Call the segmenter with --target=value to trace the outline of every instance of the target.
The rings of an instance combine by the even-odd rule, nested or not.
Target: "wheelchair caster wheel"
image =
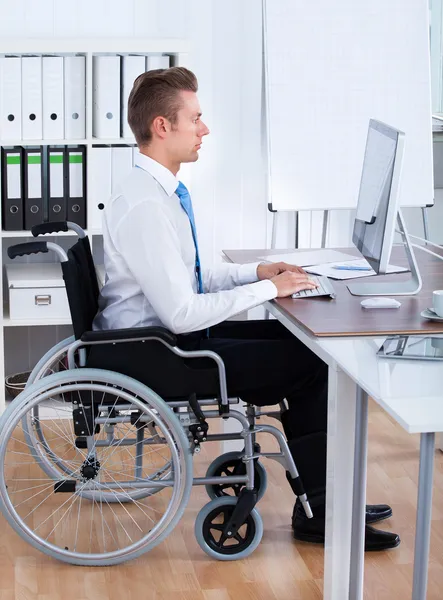
[[[227,476],[242,475],[246,473],[246,465],[242,460],[243,452],[229,452],[220,456],[211,463],[206,473],[206,477]],[[220,497],[238,497],[245,484],[235,484],[227,482],[226,484],[209,484],[205,486],[208,496],[212,499]],[[267,474],[265,469],[259,461],[255,460],[255,465],[254,488],[257,493],[257,502],[263,497],[267,487]]]
[[[223,534],[224,524],[228,522],[237,503],[237,498],[231,497],[221,497],[212,500],[200,510],[195,523],[195,535],[198,543],[204,552],[213,558],[224,561],[241,559],[250,555],[258,547],[263,535],[263,524],[261,516],[255,508],[251,512],[244,523],[233,537],[227,539]]]

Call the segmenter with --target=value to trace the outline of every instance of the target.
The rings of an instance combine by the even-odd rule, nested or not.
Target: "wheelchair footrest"
[[[248,490],[244,487],[240,493],[238,500],[231,517],[224,527],[223,534],[227,538],[234,537],[254,508],[257,502],[257,492],[254,490]]]

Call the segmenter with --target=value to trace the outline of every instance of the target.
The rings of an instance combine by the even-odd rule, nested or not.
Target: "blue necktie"
[[[181,182],[180,182],[175,192],[180,199],[180,203],[189,218],[194,242],[196,256],[195,257],[195,270],[198,286],[198,293],[203,293],[203,288],[201,270],[198,247],[196,229],[192,205],[191,198],[186,186]]]

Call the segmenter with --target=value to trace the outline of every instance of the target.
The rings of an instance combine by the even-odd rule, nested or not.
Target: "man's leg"
[[[327,392],[327,366],[318,357],[291,334],[277,320],[263,321],[227,322],[211,329],[209,338],[201,341],[200,348],[213,350],[223,358],[226,369],[229,395],[238,395],[246,402],[261,406],[279,403],[286,397],[289,408],[282,416],[283,426],[294,458],[313,508],[315,519],[308,522],[296,503],[293,520],[295,537],[309,541],[323,542],[324,538],[324,519],[326,468]],[[368,530],[367,549],[382,549],[399,545],[398,535]],[[368,506],[367,521],[374,522],[390,516],[391,510],[387,505]]]

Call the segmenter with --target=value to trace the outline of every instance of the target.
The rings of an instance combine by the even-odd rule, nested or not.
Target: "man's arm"
[[[258,281],[228,290],[213,293],[197,294],[193,288],[187,268],[182,259],[180,243],[175,227],[162,206],[153,202],[142,202],[123,217],[118,226],[115,242],[116,248],[124,258],[131,272],[156,313],[165,326],[175,333],[183,333],[201,330],[219,323],[241,312],[252,308],[277,296],[277,288],[272,281]]]
[[[297,266],[282,262],[276,263],[270,263],[256,262],[244,264],[222,263],[213,268],[206,269],[202,269],[203,286],[205,291],[212,292],[223,290],[230,290],[237,286],[243,285],[266,279],[270,279],[286,271],[297,273],[302,275],[306,275],[305,271]]]
[[[222,290],[229,290],[239,286],[259,281],[257,269],[259,262],[240,265],[231,263],[222,263],[211,268],[202,268],[203,287],[205,292],[216,292]]]

